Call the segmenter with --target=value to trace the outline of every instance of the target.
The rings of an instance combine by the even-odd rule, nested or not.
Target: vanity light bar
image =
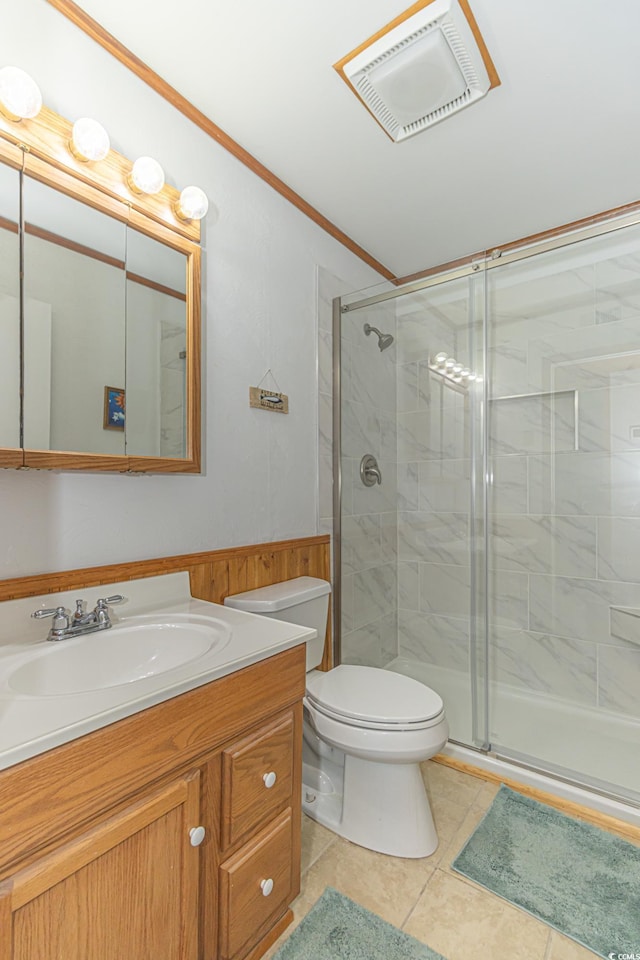
[[[161,193],[169,204],[172,214],[183,224],[197,224],[208,212],[208,200],[204,191],[194,186],[185,187],[179,195],[174,189],[165,185],[165,177],[161,165],[152,157],[140,157],[133,164],[111,151],[108,133],[96,120],[84,117],[76,121],[66,139],[67,152],[81,164],[97,164],[111,155],[111,164],[103,171],[92,167],[93,179],[122,198],[122,181],[131,195],[135,198],[155,197]],[[13,66],[0,67],[0,135],[4,134],[14,142],[37,153],[43,133],[48,142],[57,141],[62,129],[68,128],[68,121],[43,106],[41,94],[37,84],[25,71]],[[113,182],[116,168],[120,168],[122,180],[119,187]],[[20,124],[20,133],[16,136],[10,128],[15,124]],[[31,121],[35,124],[33,137],[29,136]],[[57,142],[55,142],[56,152],[60,156]],[[156,215],[160,212],[154,205]]]
[[[460,387],[466,390],[472,382],[481,382],[481,378],[474,372],[451,356],[444,352],[440,352],[429,359],[429,369],[446,383]]]

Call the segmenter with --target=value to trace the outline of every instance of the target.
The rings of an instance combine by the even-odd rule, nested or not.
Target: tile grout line
[[[432,871],[425,882],[399,928],[404,931],[406,925],[409,921],[429,884],[438,872],[445,873],[441,868],[442,864],[442,857],[434,866]],[[483,785],[479,783],[477,794],[468,806],[464,815],[457,829],[447,842],[443,854],[443,858],[448,851],[473,806]],[[423,765],[428,765],[428,762]]]
[[[318,854],[314,859],[310,861],[304,871],[301,872],[301,881],[311,869],[324,855],[334,844],[337,839],[336,835]]]
[[[543,960],[550,960],[552,948],[553,928],[550,928],[549,931],[546,948]]]
[[[439,867],[436,865],[422,887],[412,906],[410,908],[399,928],[404,931],[405,926],[413,914],[427,887],[437,872]]]

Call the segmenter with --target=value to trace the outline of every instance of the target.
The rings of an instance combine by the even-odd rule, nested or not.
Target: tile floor
[[[451,863],[490,805],[498,786],[429,761],[422,766],[440,840],[438,849],[431,857],[420,860],[391,858],[365,849],[344,840],[303,815],[301,894],[293,904],[295,923],[300,922],[328,884],[429,946],[450,960],[593,960],[595,954],[453,871]],[[293,929],[293,924],[264,957],[269,960]]]

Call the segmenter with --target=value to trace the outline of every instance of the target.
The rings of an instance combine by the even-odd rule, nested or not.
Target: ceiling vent
[[[500,81],[466,0],[429,0],[417,13],[414,6],[334,66],[351,87],[392,140],[402,141],[430,127],[481,98]]]

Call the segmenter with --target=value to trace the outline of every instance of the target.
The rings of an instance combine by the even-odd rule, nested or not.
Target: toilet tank
[[[311,577],[300,577],[260,588],[229,596],[224,599],[224,604],[236,609],[277,619],[307,627],[316,629],[318,635],[315,640],[307,642],[306,659],[306,667],[308,671],[318,666],[322,660],[324,649],[328,610],[331,587],[328,581]]]

